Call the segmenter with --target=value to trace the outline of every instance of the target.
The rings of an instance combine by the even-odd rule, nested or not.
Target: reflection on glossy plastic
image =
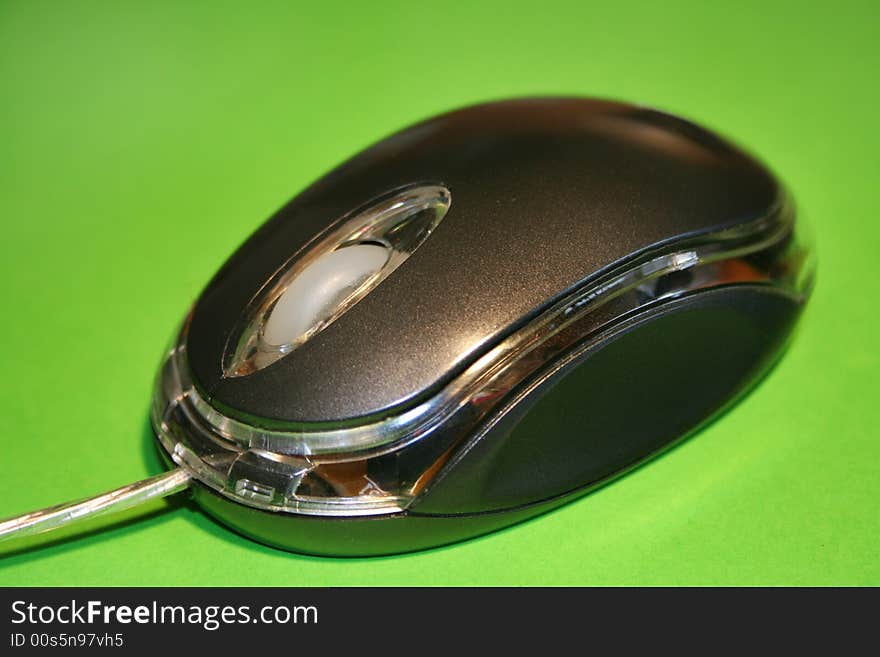
[[[699,291],[734,284],[759,284],[771,286],[800,299],[810,289],[813,267],[811,251],[795,231],[793,207],[785,203],[771,215],[733,230],[708,235],[685,249],[640,260],[564,298],[484,355],[429,399],[398,415],[337,428],[267,429],[226,416],[205,400],[191,383],[186,362],[186,324],[158,380],[152,416],[160,442],[175,461],[215,491],[246,505],[268,510],[319,516],[358,516],[396,513],[408,507],[464,439],[473,436],[523,382],[553,373],[544,366],[571,352],[577,343],[584,350],[620,319],[651,305]],[[429,439],[435,448],[420,452],[418,444]]]

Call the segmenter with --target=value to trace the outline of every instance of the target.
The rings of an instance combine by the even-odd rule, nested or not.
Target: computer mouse
[[[809,294],[814,270],[812,251],[795,219],[795,205],[775,176],[756,159],[706,129],[657,110],[621,103],[579,98],[538,98],[489,103],[447,113],[405,129],[367,148],[304,190],[253,233],[219,270],[194,304],[169,349],[157,381],[151,416],[162,454],[193,477],[194,498],[208,513],[246,536],[279,548],[320,555],[378,555],[422,549],[484,534],[551,510],[619,476],[684,438],[740,397],[781,354]]]

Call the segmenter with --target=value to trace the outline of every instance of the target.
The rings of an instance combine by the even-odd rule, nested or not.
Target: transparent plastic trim
[[[682,244],[676,252],[659,255],[650,252],[559,301],[526,326],[502,341],[430,398],[394,416],[336,429],[268,430],[225,416],[201,398],[189,379],[185,348],[187,324],[183,327],[157,381],[153,420],[160,442],[177,463],[211,488],[241,503],[270,510],[320,515],[363,515],[400,512],[413,500],[465,437],[471,436],[527,382],[550,374],[564,362],[594,345],[608,329],[647,307],[703,289],[734,284],[767,285],[801,300],[811,287],[814,264],[812,252],[793,229],[793,209],[784,203],[766,218],[736,229],[710,235]]]
[[[236,347],[225,358],[225,376],[244,376],[270,365],[323,330],[364,297],[407,259],[424,241],[448,212],[451,202],[450,191],[440,184],[410,186],[372,202],[363,209],[346,218],[316,243],[309,244],[306,249],[295,254],[280,268],[246,308],[240,326],[234,333]],[[322,318],[294,339],[279,346],[265,339],[264,332],[272,312],[282,295],[298,277],[323,256],[356,244],[378,244],[390,250],[383,266],[326,310]]]

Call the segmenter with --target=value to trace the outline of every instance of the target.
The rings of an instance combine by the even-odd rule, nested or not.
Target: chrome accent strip
[[[434,395],[393,417],[365,418],[362,424],[336,428],[276,430],[256,427],[221,413],[200,395],[190,380],[186,356],[186,321],[159,375],[152,415],[157,437],[173,460],[206,486],[242,504],[272,511],[329,516],[351,516],[396,513],[406,508],[464,437],[471,435],[477,426],[506,403],[512,390],[575,348],[646,307],[702,289],[738,283],[763,283],[800,298],[811,284],[813,267],[811,251],[802,247],[793,228],[793,207],[783,203],[766,217],[738,228],[693,239],[674,252],[656,256],[657,249],[618,267],[594,283],[560,299],[535,319],[496,345]],[[400,453],[432,434],[443,454],[417,459],[406,466],[388,465],[387,455]],[[677,281],[675,273],[687,271],[688,275]]]
[[[757,252],[777,242],[790,230],[790,217],[769,234],[763,234],[767,229],[767,220],[757,221],[752,230],[762,238],[729,250],[719,251],[716,244],[695,247],[650,259],[610,279],[569,295],[544,312],[535,320],[511,335],[481,357],[434,396],[399,415],[349,427],[327,430],[275,430],[253,426],[223,414],[212,406],[193,388],[186,397],[197,413],[222,436],[241,447],[289,455],[312,456],[335,454],[334,460],[360,460],[363,450],[371,450],[373,456],[401,447],[420,438],[467,402],[489,378],[538,346],[555,332],[563,329],[598,307],[593,301],[603,296],[602,305],[637,287],[667,274]],[[726,239],[743,239],[741,234]],[[699,288],[712,287],[704,283]]]

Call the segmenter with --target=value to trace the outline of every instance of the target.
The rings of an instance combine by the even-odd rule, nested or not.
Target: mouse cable
[[[10,518],[0,521],[0,541],[51,531],[74,523],[100,515],[119,511],[179,492],[189,487],[191,480],[191,475],[179,468],[175,469],[86,499],[60,504]]]

